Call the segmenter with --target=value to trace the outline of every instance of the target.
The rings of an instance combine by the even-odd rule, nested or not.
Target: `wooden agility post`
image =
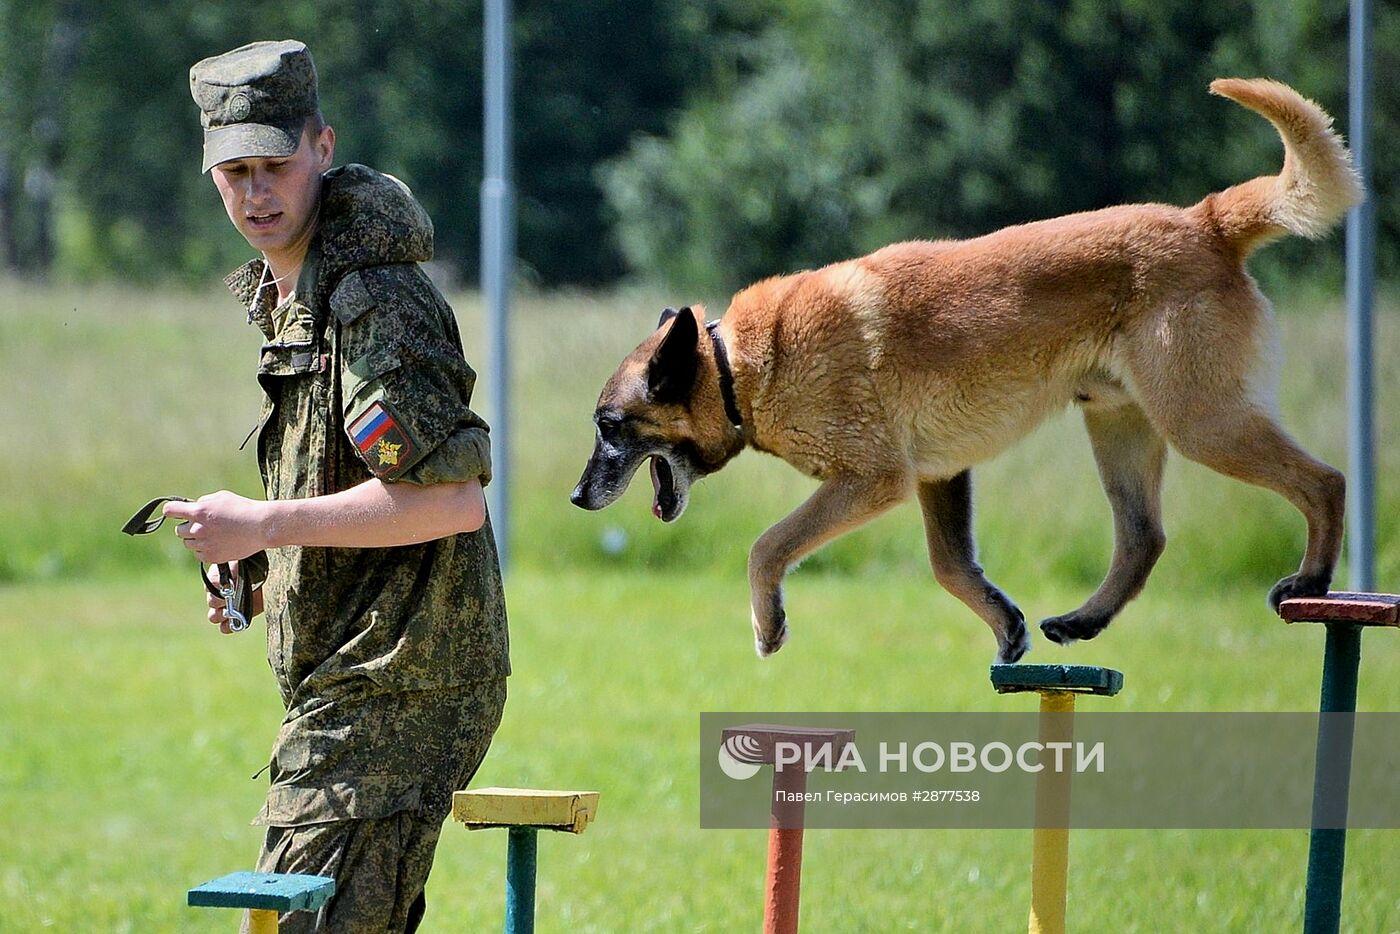
[[[316,875],[251,872],[236,872],[212,880],[189,890],[187,894],[187,904],[192,907],[240,908],[249,910],[249,934],[275,934],[279,926],[279,914],[297,911],[316,911],[335,893],[335,879]]]
[[[1334,934],[1339,931],[1345,854],[1346,820],[1355,718],[1344,715],[1355,714],[1362,628],[1366,626],[1400,627],[1400,595],[1388,594],[1333,592],[1324,597],[1283,600],[1278,613],[1287,622],[1321,622],[1326,626],[1317,748],[1304,918],[1304,934]]]
[[[751,724],[723,729],[722,738],[727,749],[736,739],[752,751],[744,760],[753,765],[766,764],[774,766],[765,888],[763,934],[798,934],[805,803],[802,799],[807,787],[806,761],[820,754],[827,762],[838,763],[846,747],[854,741],[854,730],[796,727],[781,725]],[[798,762],[778,768],[776,752],[779,743],[793,744],[811,752]]]
[[[1032,894],[1028,929],[1031,934],[1064,934],[1066,926],[1071,771],[1045,768],[1036,775],[1035,824],[1033,835]],[[1037,692],[1040,696],[1039,742],[1043,745],[1072,742],[1075,694],[1114,695],[1121,690],[1123,677],[1117,670],[1092,666],[1056,665],[992,665],[990,679],[997,693]]]
[[[537,831],[543,829],[581,834],[595,817],[600,796],[598,792],[576,791],[555,791],[511,788],[485,788],[454,793],[453,817],[471,830],[499,827],[508,827],[506,895],[504,930],[507,934],[531,934],[534,930],[535,890],[537,859]]]

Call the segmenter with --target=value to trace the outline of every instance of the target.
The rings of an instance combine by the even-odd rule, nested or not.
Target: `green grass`
[[[505,719],[478,783],[596,788],[603,793],[598,821],[580,838],[551,834],[541,838],[540,931],[751,931],[761,910],[764,833],[697,829],[696,737],[700,710],[1031,710],[1033,698],[995,696],[985,680],[992,643],[983,626],[927,580],[808,578],[791,586],[794,642],[766,663],[752,656],[740,576],[582,572],[515,574],[509,582],[515,667]],[[264,782],[249,780],[266,759],[281,712],[256,629],[247,636],[222,637],[201,621],[195,583],[184,575],[165,573],[113,583],[24,584],[0,591],[0,655],[10,660],[0,693],[6,726],[0,734],[0,898],[11,909],[4,930],[228,930],[230,916],[183,908],[184,888],[251,862],[261,835],[247,823],[258,807]],[[1297,928],[1307,843],[1304,831],[1084,831],[1073,837],[1070,923],[1079,930],[1265,931]],[[1287,628],[1269,616],[1255,593],[1195,598],[1149,593],[1103,639],[1066,651],[1039,641],[1035,659],[1111,664],[1127,672],[1126,690],[1115,700],[1084,702],[1117,710],[1308,710],[1316,706],[1321,631]],[[1022,926],[1028,900],[1029,831],[815,831],[807,835],[803,920],[812,931],[1010,931]],[[429,932],[499,930],[505,841],[499,832],[468,833],[447,827],[430,887]],[[1348,856],[1346,930],[1372,932],[1396,928],[1400,898],[1391,882],[1400,868],[1394,832],[1352,832]],[[1400,709],[1390,640],[1373,633],[1363,663],[1361,709]],[[1035,595],[1036,611],[1066,606],[1076,595],[1047,589]]]
[[[266,781],[250,779],[267,758],[281,711],[257,627],[242,637],[221,637],[203,622],[192,563],[171,534],[131,540],[115,530],[150,495],[229,489],[259,494],[251,456],[236,449],[258,414],[252,368],[258,341],[230,300],[218,293],[0,285],[0,388],[12,453],[0,484],[0,856],[0,931],[229,931],[231,915],[183,908],[186,887],[252,863],[261,835],[250,825]],[[657,295],[528,297],[516,305],[513,568],[508,584],[515,670],[506,716],[478,783],[601,789],[601,815],[584,836],[541,838],[540,931],[753,931],[761,908],[763,833],[698,830],[696,741],[701,710],[1031,710],[1032,699],[996,697],[985,682],[993,641],[983,625],[930,581],[915,509],[906,507],[815,555],[789,581],[793,643],[763,663],[752,656],[743,568],[748,544],[813,486],[777,460],[751,453],[696,489],[688,515],[672,526],[651,519],[645,480],[607,512],[586,515],[566,502],[591,445],[590,412],[602,380],[655,320]],[[1100,640],[1065,650],[1038,640],[1030,660],[1114,665],[1128,678],[1112,710],[1313,710],[1317,704],[1321,629],[1280,625],[1262,602],[1269,583],[1297,565],[1303,523],[1285,503],[1173,457],[1165,495],[1169,548],[1146,591]],[[1095,831],[1074,834],[1070,925],[1079,930],[1272,932],[1300,926],[1306,832]],[[1027,831],[812,831],[803,873],[806,931],[1015,931],[1025,925],[1030,839]],[[1109,548],[1109,517],[1080,426],[1065,416],[978,472],[980,541],[987,569],[1035,619],[1075,606],[1103,574]],[[1321,458],[1345,464],[1341,309],[1312,300],[1283,310],[1285,423]],[[447,827],[430,887],[427,932],[500,929],[505,837]],[[1350,834],[1344,930],[1400,931],[1399,854],[1392,831]],[[1385,481],[1400,474],[1400,446],[1379,451],[1379,585],[1400,586],[1399,493]],[[1361,710],[1400,710],[1394,639],[1369,633],[1363,658]],[[1396,435],[1400,365],[1379,353],[1379,438]],[[468,295],[456,300],[472,361],[484,368],[479,303]],[[1383,303],[1377,347],[1395,346],[1400,327],[1393,304]]]

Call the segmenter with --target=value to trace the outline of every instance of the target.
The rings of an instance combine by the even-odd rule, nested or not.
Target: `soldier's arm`
[[[390,483],[372,478],[350,489],[317,497],[271,501],[253,500],[225,490],[209,494],[194,502],[166,503],[166,515],[185,519],[176,532],[203,562],[210,564],[234,560],[263,549],[291,545],[337,547],[387,547],[416,544],[479,529],[485,521],[485,500],[479,480],[428,484]]]
[[[365,269],[345,275],[330,297],[330,305],[339,322],[342,414],[347,437],[370,474],[384,481],[429,485],[477,480],[484,486],[491,477],[489,432],[486,423],[469,408],[476,376],[464,358],[453,314],[421,269],[408,263]]]
[[[414,544],[481,529],[485,519],[485,502],[480,480],[422,485],[410,483],[386,483],[375,477],[347,490],[312,498],[265,502],[264,532],[269,548],[290,545],[341,547],[385,547]]]
[[[312,498],[268,502],[251,500],[223,490],[191,503],[166,503],[166,514],[187,519],[177,532],[206,563],[239,558],[263,548],[290,545],[345,547],[381,547],[419,543],[482,527],[486,517],[482,488],[491,478],[488,426],[469,407],[476,374],[466,364],[451,313],[419,268],[407,264],[374,268],[346,275],[329,300],[340,325],[342,368],[342,412],[346,434],[372,477],[345,491]]]
[[[274,545],[288,544],[349,547],[370,547],[412,544],[479,529],[486,519],[483,487],[491,478],[488,426],[469,408],[476,375],[465,361],[451,310],[420,268],[410,263],[365,269],[346,275],[329,298],[338,322],[341,346],[341,403],[345,432],[372,478],[343,492],[317,498],[269,503],[264,518],[266,535]]]

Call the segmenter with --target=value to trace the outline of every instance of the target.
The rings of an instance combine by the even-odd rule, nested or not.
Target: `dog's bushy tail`
[[[1211,213],[1223,237],[1245,252],[1289,232],[1315,239],[1330,230],[1351,206],[1361,201],[1365,194],[1342,138],[1332,129],[1332,118],[1314,103],[1282,83],[1266,79],[1219,78],[1211,83],[1210,92],[1234,101],[1264,116],[1274,125],[1282,139],[1286,155],[1280,174],[1257,178],[1210,196],[1200,205]]]

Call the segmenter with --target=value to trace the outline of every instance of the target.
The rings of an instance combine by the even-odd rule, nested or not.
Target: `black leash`
[[[218,563],[217,568],[219,583],[218,588],[208,579],[203,561],[199,564],[201,581],[212,596],[224,599],[224,611],[230,631],[239,632],[248,628],[252,616],[253,590],[267,575],[267,557],[264,551],[240,560],[240,573],[235,578],[228,563]],[[165,502],[191,502],[188,498],[177,496],[156,497],[144,505],[123,525],[121,531],[132,536],[150,534],[160,528],[166,518],[160,511]]]

